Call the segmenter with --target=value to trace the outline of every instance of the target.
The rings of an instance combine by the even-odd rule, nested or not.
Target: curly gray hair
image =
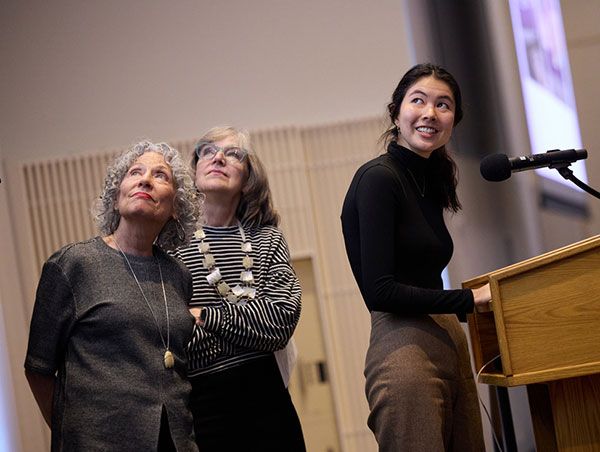
[[[173,218],[169,219],[160,232],[156,241],[159,246],[165,250],[171,250],[189,243],[197,226],[197,222],[200,216],[200,207],[202,200],[195,187],[193,177],[188,166],[184,161],[178,151],[165,143],[154,144],[146,139],[137,143],[114,160],[107,170],[104,183],[104,191],[100,198],[96,199],[92,207],[93,218],[101,233],[106,236],[112,234],[117,228],[121,218],[120,214],[114,207],[116,197],[126,173],[134,162],[145,152],[156,152],[162,155],[172,170],[176,191],[173,203],[178,216],[177,221]]]

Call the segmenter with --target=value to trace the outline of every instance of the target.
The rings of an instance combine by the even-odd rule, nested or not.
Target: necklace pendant
[[[234,295],[235,294],[238,298],[242,296],[243,296],[245,292],[243,287],[238,284],[231,289]]]
[[[252,271],[248,270],[249,271],[245,271],[241,272],[240,279],[241,281],[247,285],[248,285],[252,284],[254,280],[253,278]]]
[[[424,177],[423,182],[423,189],[421,189],[412,171],[408,168],[407,169],[407,170],[409,173],[421,197],[425,197],[426,180]]]
[[[229,293],[230,289],[229,285],[224,281],[222,279],[217,285],[217,290],[219,294],[223,297],[224,297]]]
[[[253,258],[248,256],[245,256],[243,259],[243,265],[246,270],[251,269],[253,266]]]
[[[202,261],[203,267],[206,269],[210,269],[214,267],[215,265],[215,259],[213,255],[209,253],[206,253],[204,258]]]
[[[256,289],[252,287],[246,287],[244,288],[245,296],[246,296],[250,299],[255,299],[256,295]]]
[[[215,268],[211,273],[206,276],[207,282],[208,280],[209,285],[214,285],[219,281],[220,281],[222,277],[218,268]]]
[[[174,359],[173,355],[171,351],[167,349],[165,352],[164,357],[164,364],[165,368],[170,368],[174,367]]]

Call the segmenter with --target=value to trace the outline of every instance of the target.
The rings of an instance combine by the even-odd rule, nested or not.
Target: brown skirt
[[[365,366],[366,393],[370,408],[368,423],[379,445],[379,451],[400,452],[404,451],[419,452],[480,452],[485,451],[477,393],[471,367],[466,337],[455,315],[428,315],[408,317],[381,312],[371,312],[372,328]]]

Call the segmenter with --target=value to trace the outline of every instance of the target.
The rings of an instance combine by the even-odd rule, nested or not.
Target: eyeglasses
[[[212,143],[205,142],[201,142],[196,145],[195,154],[198,159],[208,161],[212,160],[220,150],[225,158],[229,163],[242,163],[248,151],[246,149],[235,146],[230,146],[222,148]]]

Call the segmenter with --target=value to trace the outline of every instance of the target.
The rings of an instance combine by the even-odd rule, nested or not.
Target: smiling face
[[[162,155],[156,152],[148,151],[138,157],[130,167],[122,181],[115,200],[115,208],[119,211],[122,221],[134,221],[142,219],[163,225],[172,217],[176,216],[173,203],[176,190],[172,171]]]
[[[428,76],[419,79],[409,87],[402,101],[395,123],[399,130],[399,134],[397,143],[426,158],[435,150],[445,145],[450,139],[454,124],[455,114],[455,103],[453,94],[447,83],[432,76]]]
[[[247,176],[246,159],[242,162],[231,162],[224,158],[222,151],[220,149],[212,160],[197,160],[195,182],[197,188],[208,196],[212,195],[227,196],[237,205],[239,202],[244,184]],[[221,148],[225,148],[231,146],[239,146],[234,137],[230,136],[214,142],[215,145]]]

